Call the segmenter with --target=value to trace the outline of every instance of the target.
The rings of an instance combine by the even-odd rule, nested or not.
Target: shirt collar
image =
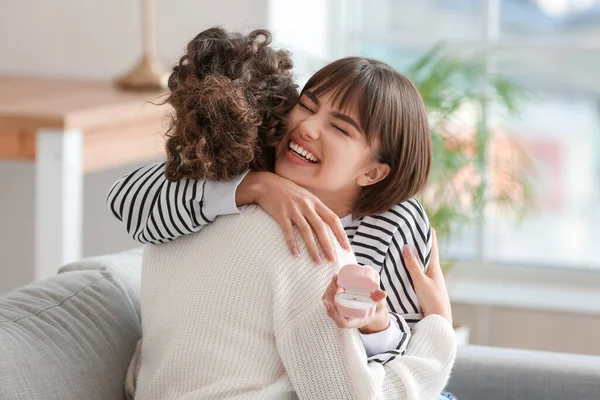
[[[352,224],[353,221],[352,214],[350,214],[340,218],[341,223],[344,228]]]

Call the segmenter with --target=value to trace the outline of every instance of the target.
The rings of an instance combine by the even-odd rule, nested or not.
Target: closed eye
[[[333,126],[334,128],[342,133],[347,136],[350,136],[350,134],[346,131],[338,126],[333,124],[331,124],[332,128]]]
[[[298,102],[298,104],[300,107],[305,109],[311,112],[312,113],[314,113],[314,111],[304,103],[302,102]]]

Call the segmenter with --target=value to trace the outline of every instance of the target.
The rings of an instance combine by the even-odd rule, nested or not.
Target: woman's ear
[[[391,169],[389,165],[384,163],[374,163],[368,167],[358,176],[357,181],[358,186],[369,186],[381,181],[387,177]]]

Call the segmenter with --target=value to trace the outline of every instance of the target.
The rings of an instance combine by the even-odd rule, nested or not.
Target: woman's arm
[[[317,198],[309,192],[288,180],[269,172],[248,172],[226,182],[184,179],[177,182],[169,182],[164,175],[165,162],[145,166],[121,178],[112,186],[106,201],[111,213],[125,225],[126,230],[133,239],[144,244],[160,244],[197,231],[220,215],[239,213],[238,207],[255,203],[259,205],[280,224],[289,247],[293,254],[298,254],[298,245],[293,233],[293,224],[299,229],[310,252],[316,262],[320,262],[319,248],[316,243],[313,232],[315,232],[327,258],[333,261],[335,257],[331,241],[327,233],[327,226],[331,227],[340,243],[349,251],[350,246],[339,218]]]
[[[363,218],[351,239],[352,246],[359,263],[372,266],[380,271],[382,288],[388,293],[387,301],[390,311],[405,316],[410,325],[419,321],[421,312],[417,296],[402,257],[402,246],[407,245],[411,246],[423,268],[428,265],[431,254],[432,239],[429,221],[421,205],[414,198],[396,205],[386,212],[379,215]]]
[[[373,316],[363,319],[354,319],[348,320],[339,313],[335,305],[335,295],[343,290],[337,286],[337,276],[334,277],[323,295],[323,299],[328,315],[336,324],[339,328],[346,329],[358,328],[361,340],[364,346],[369,362],[376,362],[383,365],[404,353],[411,337],[411,330],[404,318],[397,314],[388,312],[386,301],[386,292],[379,290],[371,293],[371,298],[376,304],[376,310]]]
[[[382,286],[387,293],[386,301],[391,314],[398,322],[399,326],[410,334],[410,328],[422,319],[423,315],[420,303],[404,257],[402,255],[402,248],[407,245],[413,249],[418,265],[425,271],[431,258],[432,236],[429,221],[424,211],[416,200],[412,199],[406,202],[398,204],[386,213],[385,218],[389,221],[393,221],[396,227],[387,250],[380,275],[381,275]],[[411,339],[409,335],[406,341],[398,340],[396,346],[370,358],[370,360],[386,363],[392,360],[397,356],[405,354]],[[385,220],[380,220],[379,224],[387,224]],[[363,238],[354,236],[355,241]]]
[[[415,326],[414,334],[404,357],[398,357],[384,365],[377,363],[368,363],[357,330],[339,329],[327,315],[322,305],[314,303],[314,286],[324,285],[322,276],[317,276],[314,271],[323,271],[324,267],[313,271],[309,276],[296,276],[291,282],[300,287],[285,293],[275,306],[276,341],[284,364],[299,398],[400,399],[422,399],[433,398],[441,392],[447,381],[455,356],[454,334],[450,323],[441,315],[430,315]],[[428,277],[415,265],[412,270],[418,271],[422,276],[417,276],[415,284],[430,290],[438,290],[426,281]],[[435,313],[442,308],[431,307]],[[426,290],[421,290],[424,297]]]
[[[142,167],[119,179],[111,188],[106,201],[111,213],[124,224],[127,231],[134,240],[146,244],[158,244],[170,241],[178,237],[198,231],[219,215],[225,215],[239,212],[235,202],[235,190],[246,174],[226,182],[218,182],[184,179],[177,182],[169,182],[164,175],[165,163],[161,162]]]
[[[411,327],[422,318],[420,305],[402,255],[402,247],[407,244],[415,250],[420,265],[427,265],[431,256],[432,238],[430,224],[424,211],[416,200],[412,199],[395,206],[381,215],[363,218],[358,226],[350,235],[357,260],[362,264],[371,265],[380,271],[381,285],[388,297],[379,302],[376,314],[367,321],[346,320],[333,308],[327,312],[340,328],[360,328],[362,333],[361,338],[368,351],[370,361],[384,364],[405,353],[411,334]],[[333,292],[337,291],[337,285],[333,285]],[[376,332],[366,336],[367,332]]]
[[[351,251],[351,246],[342,224],[338,216],[322,203],[320,199],[308,191],[289,180],[270,172],[251,172],[245,180],[241,183],[236,195],[238,205],[250,202],[256,203],[277,221],[283,230],[283,235],[292,254],[298,255],[298,239],[295,234],[294,227],[300,232],[304,243],[316,264],[321,262],[320,250],[322,249],[327,259],[335,262],[334,240],[328,235],[328,230],[332,229],[336,239],[346,250]]]
[[[453,330],[448,320],[438,315],[429,315],[414,326],[412,338],[408,345],[405,355],[401,357],[397,357],[384,365],[385,379],[382,392],[382,399],[434,399],[442,392],[448,381],[456,355],[456,344]]]
[[[456,350],[454,333],[448,321],[437,315],[429,316],[415,326],[413,337],[403,357],[398,357],[384,365],[367,361],[355,330],[343,330],[335,327],[323,312],[319,317],[317,313],[310,319],[299,320],[277,336],[278,346],[285,366],[299,399],[329,398],[360,399],[424,399],[435,398],[445,387],[455,358]]]
[[[436,234],[432,228],[429,265],[426,274],[423,270],[419,256],[412,251],[409,246],[403,246],[402,253],[406,268],[409,273],[425,318],[414,326],[412,339],[408,345],[405,356],[396,358],[384,367],[393,371],[392,376],[394,377],[384,389],[385,398],[394,398],[401,395],[407,386],[402,383],[411,378],[420,383],[421,388],[413,394],[409,394],[408,398],[436,398],[446,385],[456,356],[456,346],[452,320],[451,305],[444,278],[440,265]],[[404,380],[398,381],[394,378],[404,376]]]

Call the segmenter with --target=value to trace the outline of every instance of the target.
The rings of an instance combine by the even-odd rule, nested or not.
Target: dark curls
[[[186,53],[174,68],[168,82],[170,93],[166,101],[174,109],[167,135],[166,147],[167,159],[165,173],[167,179],[174,181],[186,178],[194,179],[223,180],[231,179],[248,169],[259,170],[272,170],[274,162],[275,148],[285,133],[286,114],[297,101],[297,88],[292,79],[292,62],[290,53],[284,50],[277,50],[271,47],[271,34],[266,30],[256,30],[247,35],[228,32],[220,28],[211,28],[200,33],[188,44]]]

